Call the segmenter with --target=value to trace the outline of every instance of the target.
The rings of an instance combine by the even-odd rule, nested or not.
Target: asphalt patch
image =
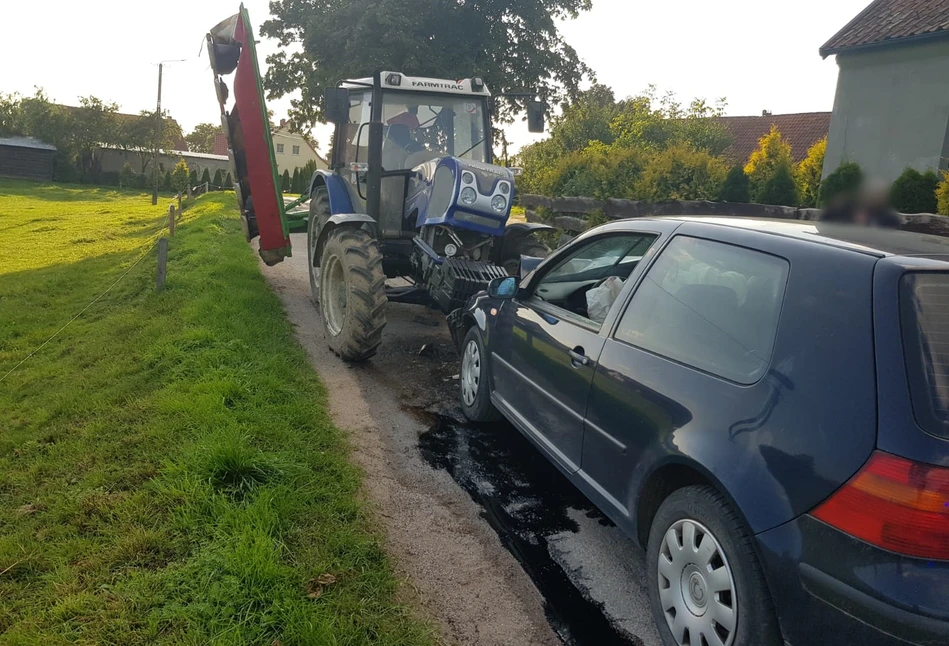
[[[602,605],[586,597],[551,555],[547,538],[565,532],[576,532],[580,529],[568,512],[577,509],[605,525],[613,525],[587,499],[514,428],[504,421],[488,425],[463,424],[446,416],[433,415],[431,429],[419,438],[421,456],[434,468],[444,470],[483,508],[482,516],[497,533],[503,545],[515,556],[544,597],[548,621],[564,643],[570,646],[643,645],[642,641],[614,626],[604,612]]]

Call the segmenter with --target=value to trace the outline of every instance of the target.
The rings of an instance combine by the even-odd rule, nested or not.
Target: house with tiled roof
[[[719,117],[718,119],[729,131],[734,141],[725,152],[725,156],[734,164],[745,164],[752,153],[758,146],[759,140],[770,132],[772,126],[776,127],[781,134],[783,140],[791,146],[792,157],[796,163],[805,158],[810,147],[828,135],[831,118],[831,112],[818,112],[774,115],[767,111],[763,111],[761,116],[739,116]]]
[[[894,180],[908,166],[919,170],[946,169],[949,161],[949,0],[875,0],[820,48],[821,57],[836,56],[839,74],[824,169],[825,177],[844,161],[858,162],[868,176]]]

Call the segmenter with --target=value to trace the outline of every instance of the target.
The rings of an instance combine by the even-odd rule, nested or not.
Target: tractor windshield
[[[384,125],[383,165],[386,170],[409,169],[432,159],[449,155],[480,162],[488,161],[485,125],[485,109],[483,97],[457,97],[434,95],[411,92],[388,92],[384,96],[382,121]]]

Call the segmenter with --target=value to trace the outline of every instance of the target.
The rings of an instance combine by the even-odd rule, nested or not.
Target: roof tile
[[[776,126],[784,141],[791,145],[793,159],[796,163],[806,157],[808,149],[815,143],[828,134],[830,125],[831,112],[807,113],[755,116],[719,117],[720,121],[731,131],[734,141],[724,155],[736,163],[745,163],[758,145],[759,140],[769,132],[772,125]]]
[[[949,36],[949,0],[875,0],[820,48],[820,54],[825,57],[851,48],[885,44],[892,41],[940,35]]]

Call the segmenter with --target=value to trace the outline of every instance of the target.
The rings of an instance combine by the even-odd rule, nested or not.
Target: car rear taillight
[[[949,469],[915,462],[876,450],[864,467],[842,488],[812,512],[813,516],[844,532],[874,545],[900,554],[930,559],[949,560]]]

